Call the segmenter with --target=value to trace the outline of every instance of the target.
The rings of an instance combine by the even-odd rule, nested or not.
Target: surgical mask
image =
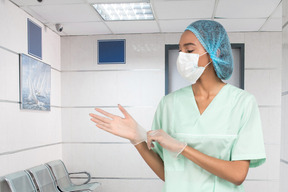
[[[208,52],[206,52],[201,55],[197,54],[180,52],[177,61],[177,68],[179,73],[182,77],[188,81],[193,84],[197,83],[196,82],[200,77],[204,71],[205,69],[211,62],[209,62],[206,66],[202,67],[199,67],[198,65],[199,57],[207,53]]]

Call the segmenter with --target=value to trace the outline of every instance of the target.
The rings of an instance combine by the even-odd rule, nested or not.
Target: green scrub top
[[[191,86],[186,87],[172,93],[162,98],[155,114],[152,130],[162,129],[174,138],[187,143],[188,145],[205,154],[216,158],[229,161],[244,160],[250,160],[250,167],[256,167],[264,163],[266,159],[259,109],[254,96],[243,90],[228,84],[226,84],[214,98],[204,112],[200,114],[195,100],[193,91]],[[221,178],[214,175],[203,169],[185,157],[180,155],[175,159],[175,155],[163,148],[155,141],[153,150],[161,157],[164,163],[165,175],[165,182],[163,192],[244,192],[243,184],[238,186]]]

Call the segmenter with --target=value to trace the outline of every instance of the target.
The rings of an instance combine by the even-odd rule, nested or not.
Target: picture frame
[[[46,111],[50,111],[50,103],[51,81],[51,66],[45,63],[34,58],[24,54],[20,54],[20,91],[21,109],[32,110]]]

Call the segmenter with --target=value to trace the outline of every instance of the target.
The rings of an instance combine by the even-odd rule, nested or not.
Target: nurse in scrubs
[[[103,115],[90,114],[97,127],[118,136],[129,139],[152,170],[165,182],[163,192],[240,192],[244,192],[243,182],[247,175],[249,168],[260,166],[266,160],[261,123],[258,107],[254,96],[243,90],[223,82],[231,76],[233,69],[233,61],[230,43],[226,32],[222,25],[214,21],[200,20],[189,25],[182,35],[179,44],[179,55],[177,61],[177,68],[181,76],[192,83],[191,85],[164,96],[160,102],[156,111],[151,131],[146,132],[127,112],[121,105],[118,106],[125,118],[114,115],[100,109],[95,110]]]

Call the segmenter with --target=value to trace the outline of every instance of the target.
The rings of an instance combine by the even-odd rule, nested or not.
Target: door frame
[[[243,43],[231,43],[231,48],[234,49],[240,49],[240,84],[240,88],[244,89],[244,85],[245,67],[245,59],[244,55],[245,51],[245,44]],[[179,49],[179,45],[177,44],[166,44],[165,47],[165,95],[167,95],[169,91],[169,51],[172,50],[177,50]]]

